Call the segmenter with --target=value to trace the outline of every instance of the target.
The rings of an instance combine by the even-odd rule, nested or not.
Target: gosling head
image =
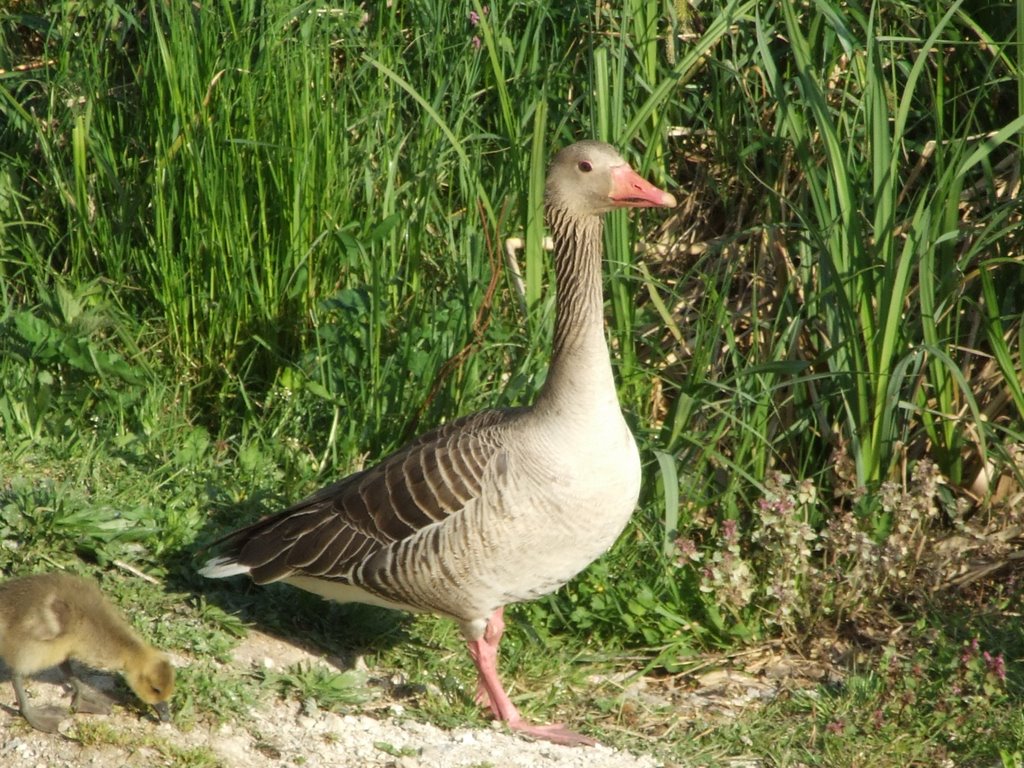
[[[168,701],[174,692],[174,668],[164,654],[152,649],[148,650],[126,667],[123,674],[128,685],[142,701],[154,707],[162,723],[170,720]]]

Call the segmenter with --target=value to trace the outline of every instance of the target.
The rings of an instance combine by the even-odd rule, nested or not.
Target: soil
[[[274,699],[263,702],[246,723],[203,724],[181,731],[173,723],[162,724],[133,706],[116,706],[112,715],[74,715],[61,722],[60,735],[36,732],[19,716],[8,674],[0,675],[0,753],[0,766],[7,768],[153,768],[157,766],[210,766],[203,753],[213,753],[225,768],[343,768],[349,766],[364,768],[657,768],[661,764],[650,756],[633,755],[604,746],[572,748],[529,740],[494,727],[444,729],[404,717],[402,704],[393,704],[375,717],[310,709],[297,702]],[[235,651],[234,663],[245,666],[256,664],[283,669],[298,662],[319,663],[318,657],[291,644],[252,630]],[[32,679],[27,687],[34,702],[68,703],[67,691],[55,672]],[[111,694],[118,682],[109,674],[83,676],[88,684]],[[188,661],[175,659],[177,665]]]
[[[120,768],[215,768],[372,768],[671,768],[651,755],[633,754],[603,746],[571,748],[530,740],[503,730],[497,723],[489,728],[461,727],[447,730],[406,717],[400,699],[374,704],[369,714],[339,714],[272,697],[261,703],[244,723],[198,724],[187,729],[161,722],[134,703],[114,676],[102,672],[83,677],[86,682],[123,703],[110,715],[77,715],[62,722],[59,735],[36,732],[18,715],[9,677],[0,666],[0,765],[4,768]],[[794,657],[770,644],[725,656],[710,657],[681,676],[639,677],[630,672],[590,680],[595,685],[610,684],[622,693],[623,711],[668,712],[672,721],[663,732],[682,735],[676,727],[698,717],[704,723],[734,720],[745,709],[762,705],[787,689],[810,688],[837,675],[837,667],[827,661]],[[281,671],[296,664],[325,663],[316,652],[252,629],[234,650],[233,664],[248,670],[255,665]],[[67,689],[54,671],[35,678],[28,685],[33,701],[68,704]],[[752,768],[765,765],[759,757],[736,757],[730,763],[738,768]],[[184,666],[189,660],[174,658],[176,665]]]

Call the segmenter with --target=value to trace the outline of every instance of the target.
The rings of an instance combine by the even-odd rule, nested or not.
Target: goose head
[[[582,141],[564,148],[556,154],[550,165],[546,189],[546,201],[549,206],[563,210],[576,217],[597,216],[617,208],[672,207],[677,204],[674,196],[656,187],[637,174],[611,145],[595,141]]]

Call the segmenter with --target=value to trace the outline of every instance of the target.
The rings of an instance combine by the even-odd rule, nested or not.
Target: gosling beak
[[[153,706],[156,711],[160,721],[165,723],[171,721],[170,712],[168,703],[165,701],[163,702],[159,702],[153,705]]]

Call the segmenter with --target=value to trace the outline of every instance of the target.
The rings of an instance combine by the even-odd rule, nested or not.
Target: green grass
[[[1023,433],[1021,211],[1012,183],[1021,166],[1024,3],[764,4],[716,1],[693,12],[687,4],[412,3],[372,10],[315,2],[106,4],[19,0],[0,14],[0,572],[66,568],[104,574],[114,592],[172,620],[148,627],[159,642],[213,662],[189,672],[180,717],[238,717],[262,682],[240,678],[219,692],[214,673],[253,607],[285,633],[310,622],[318,644],[335,644],[337,615],[271,589],[252,596],[195,577],[195,550],[227,527],[255,517],[395,448],[418,430],[484,406],[528,403],[545,377],[553,306],[541,214],[544,165],[553,148],[580,137],[605,138],[682,202],[677,220],[653,214],[611,217],[607,237],[608,325],[623,405],[645,459],[644,497],[633,524],[611,553],[558,594],[515,610],[506,659],[534,716],[560,711],[606,728],[579,676],[567,701],[551,692],[571,657],[585,670],[639,656],[650,669],[681,671],[702,653],[780,635],[797,647],[898,605],[906,622],[928,614],[920,599],[934,562],[902,559],[906,579],[877,579],[878,563],[829,543],[834,527],[926,553],[956,528],[1009,527]],[[863,718],[893,695],[867,667],[852,686],[773,707],[715,735],[668,745],[701,760],[734,753],[745,739],[786,765],[877,748],[885,736]],[[376,631],[347,641],[427,680],[457,665],[422,711],[447,723],[476,716],[465,694],[471,672],[453,628],[433,621],[373,617]],[[988,705],[1010,725],[939,745],[968,763],[1010,748],[1020,687],[1013,681]],[[911,707],[904,763],[939,754],[926,714]],[[523,235],[521,295],[502,247],[508,235]],[[168,589],[137,592],[120,563],[156,576]],[[301,691],[335,684],[296,674],[276,687]],[[931,486],[913,474],[933,462],[946,482]],[[784,722],[802,723],[790,745],[771,737]],[[934,659],[925,676],[936,685],[953,673]],[[639,232],[664,248],[633,253]]]
[[[299,665],[292,667],[281,673],[268,673],[264,681],[268,686],[279,691],[286,696],[293,695],[301,700],[313,700],[318,707],[327,709],[344,708],[350,709],[369,700],[370,696],[366,688],[366,673],[355,670],[348,670],[338,673],[330,671],[321,666]]]
[[[116,746],[130,753],[134,753],[142,749],[148,750],[152,756],[153,765],[168,766],[175,768],[221,768],[224,764],[212,751],[204,747],[179,747],[166,738],[147,736],[128,736],[111,728],[103,722],[84,721],[76,726],[72,739],[85,747]]]

